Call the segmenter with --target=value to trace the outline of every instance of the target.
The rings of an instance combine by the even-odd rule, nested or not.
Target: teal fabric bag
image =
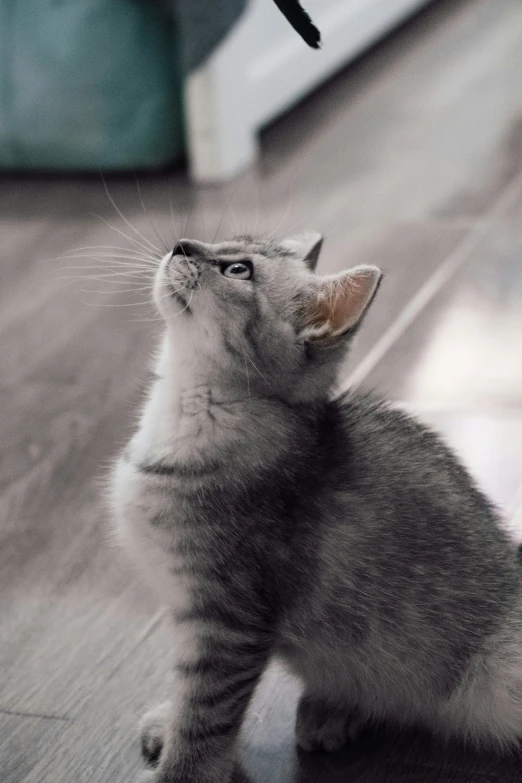
[[[154,4],[135,0],[0,0],[0,168],[17,169],[71,170],[148,168],[159,167],[179,157],[183,150],[182,79],[179,67],[174,22]]]

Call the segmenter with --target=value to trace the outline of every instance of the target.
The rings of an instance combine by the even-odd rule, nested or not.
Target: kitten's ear
[[[302,332],[302,336],[319,347],[329,347],[334,345],[346,334],[352,332],[359,324],[377,292],[383,274],[376,266],[361,266],[339,274],[320,278],[320,282],[306,303],[304,315],[305,327]]]
[[[282,246],[294,253],[298,254],[307,265],[311,271],[315,270],[323,243],[323,239],[322,235],[314,231],[308,231],[291,237],[287,238],[281,242]]]

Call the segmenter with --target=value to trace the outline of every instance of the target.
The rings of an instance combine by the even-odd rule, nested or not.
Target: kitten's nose
[[[181,240],[175,245],[170,260],[167,256],[165,269],[167,270],[171,282],[177,287],[181,285],[184,288],[191,290],[196,286],[200,274],[199,263],[198,259],[201,252],[197,246],[202,243],[196,241],[186,240]]]
[[[175,256],[179,255],[188,258],[195,258],[207,256],[212,245],[201,242],[197,240],[181,239],[174,247],[172,255]]]

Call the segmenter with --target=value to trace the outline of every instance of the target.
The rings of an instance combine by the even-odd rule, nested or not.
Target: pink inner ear
[[[366,272],[357,272],[339,280],[331,306],[329,319],[333,334],[339,334],[356,324],[362,315],[372,294],[376,282],[373,274]]]
[[[377,280],[377,270],[355,270],[355,271],[324,281],[309,309],[307,315],[308,324],[324,331],[322,340],[339,336],[357,323],[365,311],[374,290]]]

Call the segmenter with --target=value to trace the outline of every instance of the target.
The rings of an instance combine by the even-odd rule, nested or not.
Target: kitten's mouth
[[[169,282],[167,285],[167,289],[172,298],[182,304],[186,311],[190,312],[189,301],[190,297],[190,293],[184,289],[179,289],[175,288],[173,284]]]

